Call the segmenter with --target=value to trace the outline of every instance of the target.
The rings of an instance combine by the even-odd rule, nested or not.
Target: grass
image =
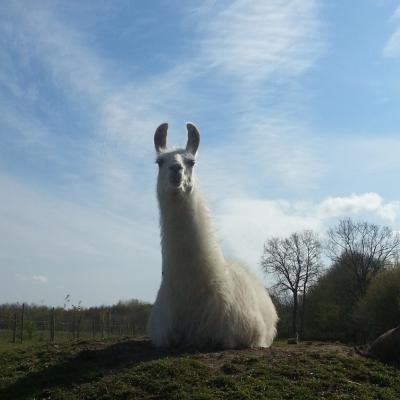
[[[0,399],[94,399],[98,400],[119,399],[303,399],[400,399],[400,370],[356,355],[351,348],[336,344],[314,344],[291,346],[280,343],[270,349],[200,352],[154,349],[146,340],[114,340],[100,341],[91,340],[54,345],[44,344],[6,346],[0,349]]]

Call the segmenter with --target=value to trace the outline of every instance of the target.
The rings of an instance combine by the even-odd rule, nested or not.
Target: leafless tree
[[[298,333],[297,324],[299,309],[299,298],[301,302],[300,329],[300,337],[302,337],[304,325],[304,316],[306,303],[307,291],[310,285],[315,282],[322,268],[321,257],[321,243],[316,233],[310,230],[306,230],[300,233],[296,232],[285,238],[272,237],[265,243],[263,254],[261,261],[261,267],[265,272],[273,275],[275,279],[274,290],[280,293],[289,294],[293,302],[292,325],[293,336]]]
[[[365,293],[370,280],[379,272],[395,262],[399,255],[400,249],[400,234],[394,232],[387,226],[381,226],[366,222],[356,222],[349,218],[339,221],[337,226],[328,230],[328,239],[326,247],[328,255],[334,262],[342,263],[352,271],[354,275],[358,290],[357,296],[361,296]]]
[[[300,244],[298,253],[299,255],[297,262],[303,266],[304,272],[302,276],[302,305],[300,323],[300,337],[303,337],[304,322],[307,294],[307,290],[309,286],[316,282],[319,276],[323,266],[321,260],[321,252],[322,246],[317,234],[310,230],[306,230],[300,234]]]

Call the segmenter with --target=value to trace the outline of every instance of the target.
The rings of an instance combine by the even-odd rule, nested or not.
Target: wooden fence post
[[[75,307],[73,310],[72,329],[72,338],[74,341],[75,337],[76,323],[76,318]]]
[[[136,333],[136,327],[135,323],[132,323],[132,336],[135,337]]]
[[[110,337],[112,332],[111,319],[111,309],[109,309],[108,314],[108,337]]]
[[[80,337],[80,331],[81,315],[80,317],[79,312],[78,310],[77,322],[77,326],[76,337],[79,341]]]
[[[53,343],[54,343],[55,337],[55,310],[53,306],[51,313],[50,320],[50,342]]]
[[[14,315],[13,326],[13,335],[12,342],[15,343],[16,343],[16,339],[17,323],[17,314],[15,311]]]
[[[51,312],[50,310],[49,319],[48,327],[49,337],[49,342],[52,343],[52,317]]]
[[[24,322],[24,317],[25,305],[23,302],[22,306],[21,321],[20,338],[20,342],[22,345],[23,340],[23,336]]]

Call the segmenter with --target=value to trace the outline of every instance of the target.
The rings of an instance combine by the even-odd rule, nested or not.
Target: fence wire
[[[43,341],[54,342],[84,339],[100,339],[112,337],[132,337],[145,334],[145,325],[148,313],[141,310],[136,313],[113,313],[111,309],[89,310],[75,310],[47,309],[47,312],[43,312],[38,313],[37,310],[31,310],[29,306],[22,305],[21,307],[10,310],[0,316],[0,342],[22,343],[28,341]]]

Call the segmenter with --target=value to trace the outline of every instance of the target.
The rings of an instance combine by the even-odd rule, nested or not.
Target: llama
[[[200,136],[198,129],[191,123],[187,123],[188,137],[186,148],[167,150],[166,143],[168,124],[164,123],[158,127],[155,133],[154,141],[159,169],[157,187],[160,216],[162,259],[162,279],[156,300],[151,312],[147,326],[147,332],[153,344],[157,347],[174,347],[178,346],[200,348],[208,347],[219,348],[270,347],[276,333],[277,314],[271,299],[260,281],[254,275],[238,262],[224,258],[217,240],[208,210],[200,192],[193,172]]]

